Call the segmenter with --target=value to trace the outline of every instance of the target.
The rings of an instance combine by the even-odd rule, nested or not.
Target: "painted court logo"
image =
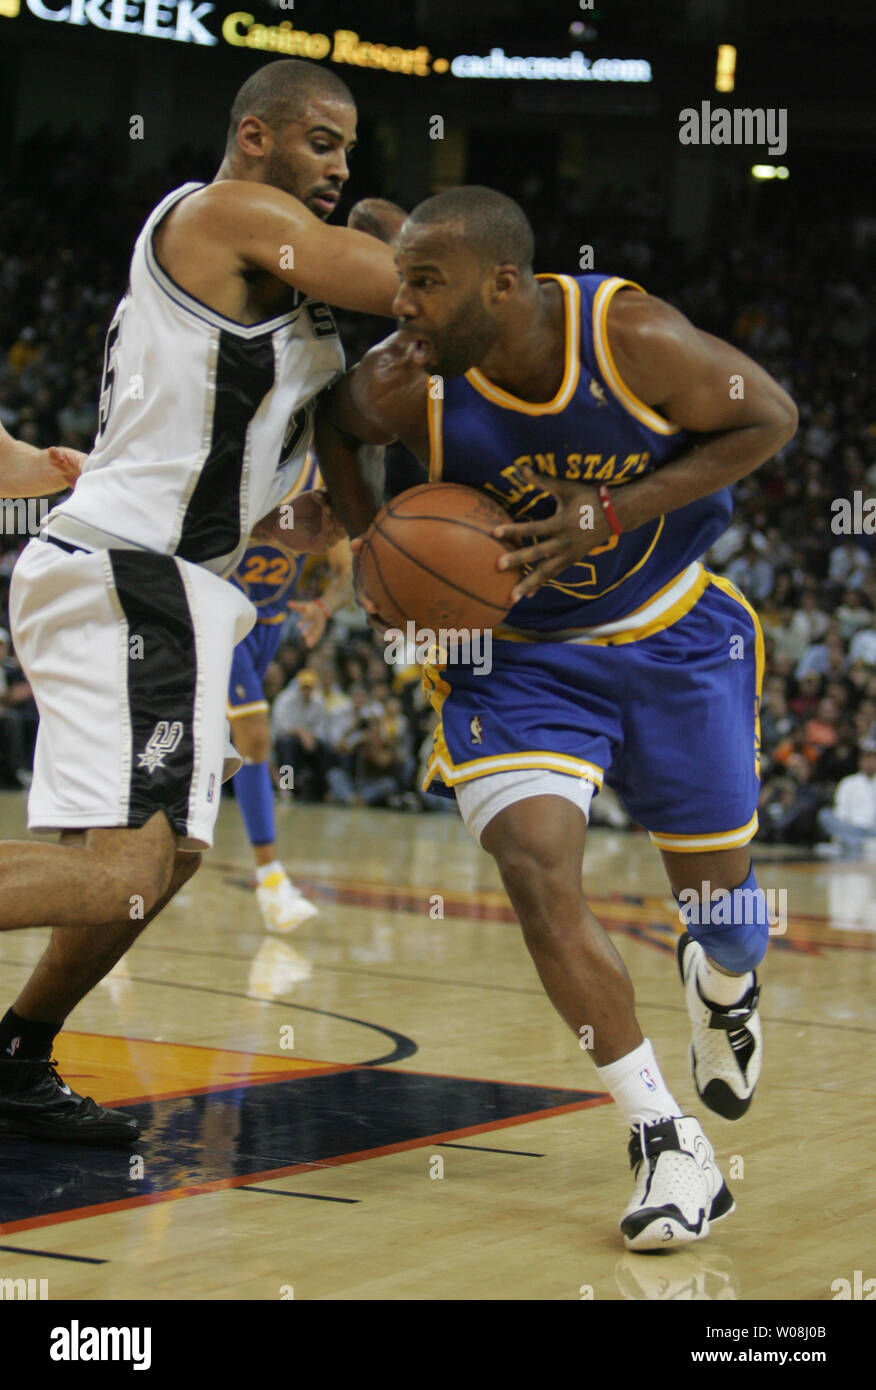
[[[183,737],[183,724],[179,721],[170,722],[163,720],[157,723],[154,730],[147,743],[144,751],[138,755],[139,765],[152,773],[159,767],[164,767],[164,758],[175,751]]]
[[[54,1327],[51,1332],[50,1358],[55,1361],[124,1361],[133,1363],[133,1370],[148,1370],[151,1366],[151,1328],[109,1327],[80,1326],[79,1320],[72,1320],[69,1327]]]

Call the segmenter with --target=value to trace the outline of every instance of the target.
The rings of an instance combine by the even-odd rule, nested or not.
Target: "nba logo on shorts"
[[[640,1077],[649,1091],[653,1092],[657,1090],[657,1086],[648,1069],[646,1068],[640,1071]]]
[[[481,744],[483,740],[482,737],[483,732],[481,718],[477,715],[471,718],[470,724],[471,742],[474,744]]]

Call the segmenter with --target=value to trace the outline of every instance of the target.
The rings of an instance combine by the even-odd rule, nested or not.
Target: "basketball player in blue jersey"
[[[352,563],[349,542],[343,539],[325,553],[331,576],[322,597],[310,602],[297,602],[289,597],[300,574],[306,556],[293,557],[269,544],[251,544],[230,581],[239,587],[258,611],[255,626],[234,651],[229,685],[228,712],[234,745],[244,762],[234,780],[235,792],[254,854],[257,901],[267,930],[282,933],[290,931],[317,913],[318,908],[300,893],[277,858],[273,791],[268,763],[271,741],[269,715],[262,682],[280,644],[283,624],[290,609],[299,612],[306,646],[315,647],[331,615],[352,599]],[[312,457],[302,483],[305,490],[322,486],[317,463]]]
[[[495,858],[547,994],[576,1036],[591,1028],[598,1075],[630,1127],[635,1189],[620,1224],[629,1249],[664,1249],[701,1237],[735,1206],[697,1119],[682,1114],[637,1023],[629,972],[582,895],[582,869],[589,805],[605,780],[660,849],[672,890],[686,904],[679,956],[693,1032],[692,1061],[697,1092],[708,1107],[733,1120],[749,1106],[762,1058],[755,969],[768,945],[766,901],[754,877],[748,846],[757,828],[757,715],[764,651],[757,616],[732,584],[707,572],[698,559],[727,527],[732,509],[731,485],[774,455],[794,434],[797,409],[782,389],[754,362],[629,281],[601,274],[533,276],[533,234],[518,205],[490,189],[462,188],[428,199],[409,216],[396,239],[398,332],[374,349],[327,394],[315,444],[333,502],[350,535],[359,536],[377,509],[374,473],[358,462],[357,447],[400,439],[441,479],[480,488],[503,505],[510,521],[495,533],[522,546],[496,563],[520,568],[513,607],[494,636],[491,675],[483,677],[464,664],[425,672],[440,719],[428,775],[456,798],[468,829]],[[706,882],[719,891],[720,912],[699,891]]]

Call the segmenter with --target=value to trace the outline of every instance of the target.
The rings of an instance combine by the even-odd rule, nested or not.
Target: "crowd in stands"
[[[795,225],[782,234],[721,241],[695,259],[667,240],[663,202],[653,188],[630,216],[630,197],[605,195],[588,236],[596,255],[594,269],[627,275],[679,306],[698,326],[733,342],[761,363],[794,397],[801,413],[798,434],[777,457],[737,485],[735,520],[706,558],[711,567],[731,578],[759,610],[765,637],[765,672],[761,710],[760,841],[806,845],[829,840],[839,851],[865,852],[876,833],[876,509],[864,506],[876,493],[876,401],[868,362],[876,335],[876,286],[866,224]],[[128,251],[141,221],[166,190],[194,175],[183,151],[164,174],[94,192],[95,174],[71,135],[65,144],[46,134],[0,180],[0,421],[14,434],[39,445],[62,442],[88,451],[94,431],[104,332],[125,283]],[[339,614],[316,653],[307,653],[292,614],[268,680],[279,794],[307,800],[416,809],[454,805],[417,790],[436,719],[421,693],[416,668],[390,667],[358,609]],[[0,629],[0,785],[27,785],[37,714],[6,633]],[[545,216],[542,190],[536,186],[511,189],[531,210],[541,248],[539,268],[578,272],[577,252],[588,213],[570,188],[564,194],[570,224]],[[387,325],[339,315],[349,360],[354,360]],[[423,479],[414,460],[397,450],[389,460],[388,491],[394,493]],[[11,568],[25,537],[0,536],[0,616],[5,605]],[[604,794],[594,802],[595,818],[625,825],[623,810]],[[319,590],[320,565],[310,562],[302,579],[305,593]],[[95,201],[105,208],[111,194],[114,217],[94,218]],[[295,769],[294,791],[278,775],[285,765]],[[849,515],[858,519],[858,531],[843,530]]]

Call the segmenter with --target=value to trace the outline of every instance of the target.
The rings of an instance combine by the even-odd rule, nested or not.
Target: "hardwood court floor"
[[[0,1277],[47,1279],[50,1299],[580,1299],[700,1298],[831,1299],[834,1279],[876,1276],[876,1181],[872,1159],[876,866],[759,859],[760,884],[787,891],[788,931],[774,940],[762,971],[766,1067],[752,1112],[735,1125],[708,1114],[696,1100],[687,1064],[688,1024],[674,959],[675,926],[658,856],[644,835],[592,831],[586,875],[592,905],[611,931],[636,983],[640,1018],[678,1100],[702,1119],[737,1199],[737,1211],[704,1242],[663,1256],[626,1254],[616,1225],[631,1190],[624,1127],[600,1090],[589,1058],[552,1013],[489,860],[469,839],[457,817],[295,806],[278,807],[280,844],[289,870],[322,910],[291,937],[266,936],[246,880],[250,859],[235,805],[222,807],[216,846],[199,874],[108,978],[74,1013],[56,1051],[72,1085],[103,1100],[130,1104],[145,1126],[135,1152],[0,1143]],[[0,934],[0,1005],[10,1003],[44,945],[43,930]],[[0,834],[23,834],[23,797],[0,796]]]

